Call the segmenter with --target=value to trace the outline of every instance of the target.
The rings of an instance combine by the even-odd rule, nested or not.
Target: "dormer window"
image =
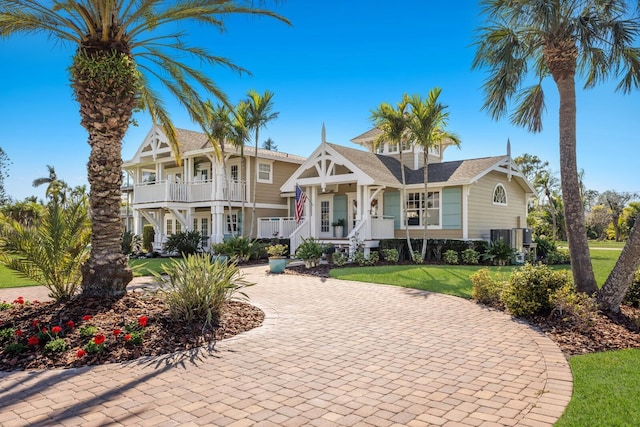
[[[501,205],[506,206],[507,204],[507,196],[505,187],[501,184],[497,184],[494,189],[493,196],[493,204],[496,205]]]

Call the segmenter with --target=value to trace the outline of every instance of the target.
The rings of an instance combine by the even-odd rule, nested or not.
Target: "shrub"
[[[462,260],[463,264],[466,264],[475,265],[479,263],[480,254],[475,250],[471,248],[466,248],[462,253]]]
[[[503,266],[509,264],[515,254],[515,251],[509,244],[502,240],[498,240],[496,241],[490,242],[486,252],[482,255],[483,259],[490,261],[492,264],[497,265]]]
[[[168,305],[170,314],[174,319],[191,324],[202,324],[206,327],[218,326],[225,303],[238,294],[246,299],[246,295],[241,290],[251,284],[244,280],[237,265],[233,263],[213,262],[209,256],[205,254],[186,255],[181,259],[174,259],[168,264],[163,266],[163,270],[167,277],[158,273],[154,273],[160,291]]]
[[[640,307],[640,269],[635,272],[633,281],[629,287],[624,298],[623,302],[628,305],[638,308]]]
[[[549,253],[557,251],[557,247],[555,242],[543,236],[537,236],[534,240],[537,245],[536,250],[537,255],[545,260]]]
[[[316,263],[321,258],[324,251],[324,246],[313,238],[312,237],[307,239],[302,239],[302,243],[298,246],[295,252],[295,256],[300,259],[306,262]]]
[[[568,282],[551,295],[550,300],[552,307],[552,314],[560,316],[563,321],[571,321],[574,327],[581,331],[586,331],[593,323],[593,319],[598,310],[596,300],[583,293],[576,292],[573,286]]]
[[[395,249],[382,249],[383,258],[388,262],[393,263],[397,263],[399,259],[399,254],[398,250],[394,248]]]
[[[142,246],[142,240],[139,236],[134,234],[130,231],[124,231],[122,235],[121,246],[122,254],[129,255],[133,253],[137,253],[141,252]]]
[[[379,260],[379,256],[378,252],[371,251],[368,256],[364,256],[364,251],[358,250],[354,255],[354,261],[360,266],[371,266],[376,264]]]
[[[245,262],[254,257],[259,256],[264,249],[266,245],[257,240],[253,240],[240,236],[236,236],[227,239],[223,242],[212,245],[213,252],[217,254],[225,254],[229,256],[233,262]]]
[[[449,250],[445,251],[443,256],[443,260],[446,264],[455,265],[459,264],[459,257],[457,251],[453,250]]]
[[[202,236],[200,232],[194,230],[194,231],[181,232],[173,234],[169,236],[163,246],[163,250],[168,253],[174,253],[186,255],[194,254],[201,251]]]
[[[142,245],[145,251],[149,252],[153,252],[153,244],[155,236],[155,233],[152,225],[146,224],[143,228]]]
[[[567,271],[553,271],[548,266],[541,264],[536,265],[527,264],[512,273],[508,283],[502,293],[502,302],[507,309],[515,316],[522,317],[529,317],[540,314],[549,314],[553,307],[550,299],[553,293],[564,286],[571,284],[571,280]]]
[[[288,245],[278,244],[274,244],[267,247],[267,252],[270,257],[284,257],[288,249]]]
[[[422,264],[424,261],[420,252],[421,251],[414,251],[412,258],[412,262],[416,264]]]
[[[502,307],[501,296],[503,290],[506,282],[494,280],[491,276],[488,268],[482,268],[470,276],[473,285],[472,294],[472,298],[480,303],[490,306],[500,308]]]
[[[341,267],[345,265],[348,258],[348,256],[343,252],[335,252],[333,256],[333,263],[337,266]]]
[[[570,263],[570,256],[568,250],[562,249],[556,249],[558,250],[548,252],[545,259],[547,264],[550,265],[562,264],[566,264]]]

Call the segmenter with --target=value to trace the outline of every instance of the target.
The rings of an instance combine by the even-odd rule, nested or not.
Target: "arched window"
[[[498,205],[507,205],[507,196],[505,187],[501,184],[497,184],[494,189],[493,196],[493,204]]]

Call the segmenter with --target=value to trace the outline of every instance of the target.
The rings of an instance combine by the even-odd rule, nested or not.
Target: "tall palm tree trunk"
[[[259,133],[258,128],[256,128],[255,133],[255,142],[254,165],[253,164],[254,170],[252,176],[252,204],[251,221],[249,237],[253,238],[254,227],[256,206],[256,194],[258,167],[258,147],[259,141],[258,137]]]
[[[410,258],[413,259],[413,250],[411,242],[410,235],[408,227],[407,208],[406,189],[406,178],[402,152],[402,148],[400,143],[400,152],[399,157],[401,170],[402,188],[403,217],[404,226],[406,233],[406,237]]]
[[[243,182],[242,188],[241,203],[241,209],[240,213],[241,217],[238,222],[239,222],[241,229],[240,236],[243,237],[245,236],[245,222],[246,224],[245,214],[246,190],[246,185],[247,183],[245,179],[246,160],[244,154],[244,142],[241,147],[241,151],[240,174],[241,182]]]
[[[609,311],[618,312],[621,303],[633,279],[635,272],[640,266],[640,221],[636,219],[626,244],[612,271],[606,280],[604,285],[597,295],[597,300],[601,309]]]
[[[132,270],[128,267],[127,258],[121,251],[121,227],[120,210],[122,175],[122,161],[121,154],[122,140],[127,130],[136,102],[136,87],[137,77],[135,66],[129,55],[113,49],[102,49],[98,48],[90,49],[80,48],[76,54],[72,68],[72,85],[76,98],[80,104],[81,124],[89,133],[88,141],[91,151],[87,168],[90,187],[89,201],[92,225],[91,250],[89,259],[82,268],[82,290],[84,295],[101,297],[125,295],[127,285],[133,277]]]
[[[597,287],[590,257],[585,224],[582,201],[580,195],[580,185],[578,177],[576,146],[576,101],[574,73],[575,69],[575,59],[573,73],[561,73],[558,77],[553,73],[558,88],[560,100],[559,118],[560,144],[560,163],[562,192],[564,201],[565,221],[567,228],[567,235],[571,260],[571,268],[575,286],[577,290],[591,295],[597,291]]]
[[[424,211],[424,217],[423,242],[421,254],[422,259],[426,260],[427,255],[428,237],[427,223],[428,209],[428,151],[425,146],[424,155],[424,166],[423,170],[424,188],[424,198],[425,196],[424,204],[425,202]]]

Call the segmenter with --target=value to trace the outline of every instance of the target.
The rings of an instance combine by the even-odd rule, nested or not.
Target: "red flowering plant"
[[[124,337],[125,342],[130,345],[141,345],[143,342],[143,336],[149,320],[148,317],[143,315],[143,316],[138,317],[137,322],[132,322],[126,325],[125,328],[126,333]]]
[[[104,335],[98,334],[91,339],[83,348],[87,353],[102,353],[105,349],[105,341],[106,339]]]

